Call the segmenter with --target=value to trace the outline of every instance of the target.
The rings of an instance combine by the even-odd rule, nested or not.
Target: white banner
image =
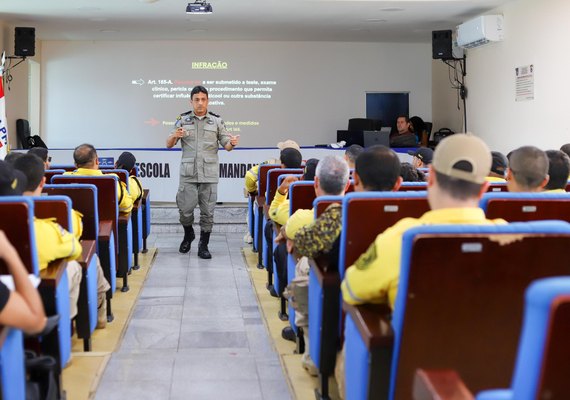
[[[176,195],[179,183],[179,170],[181,154],[180,149],[98,149],[97,152],[102,165],[113,165],[118,156],[124,151],[130,151],[135,155],[139,169],[139,174],[144,188],[150,189],[152,201],[169,202],[175,202]],[[279,150],[275,148],[237,148],[230,152],[221,149],[218,154],[220,163],[220,178],[218,188],[218,202],[247,202],[243,194],[245,173],[254,165],[269,159],[279,157]],[[50,149],[49,153],[52,158],[52,165],[73,165],[73,149]],[[329,154],[344,155],[344,149],[312,148],[301,148],[303,159],[315,158],[320,159]],[[399,153],[400,159],[404,161],[411,161],[411,155]]]
[[[8,152],[8,136],[6,116],[5,107],[5,99],[3,87],[3,81],[4,59],[4,54],[3,52],[0,68],[0,160],[3,160],[6,156]]]

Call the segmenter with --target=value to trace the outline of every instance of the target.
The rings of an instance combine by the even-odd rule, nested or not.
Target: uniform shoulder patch
[[[376,244],[373,242],[369,247],[366,252],[361,255],[357,260],[355,264],[355,267],[360,270],[366,270],[377,258]]]
[[[207,113],[215,117],[220,118],[220,115],[217,114],[212,112],[209,112]]]
[[[187,115],[191,114],[192,112],[192,110],[190,110],[186,112],[180,114],[181,117]]]

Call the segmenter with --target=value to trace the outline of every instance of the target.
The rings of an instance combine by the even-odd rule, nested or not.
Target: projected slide
[[[274,147],[277,142],[290,138],[305,146],[334,142],[338,129],[346,129],[349,118],[365,117],[365,92],[410,91],[410,110],[419,115],[431,115],[431,71],[421,62],[423,55],[429,60],[430,46],[422,44],[245,42],[148,41],[116,42],[42,41],[42,94],[41,134],[51,148],[72,148],[83,142],[91,143],[98,148],[163,148],[178,115],[190,110],[190,90],[200,84],[209,90],[209,110],[221,116],[230,132],[240,135],[240,147]]]

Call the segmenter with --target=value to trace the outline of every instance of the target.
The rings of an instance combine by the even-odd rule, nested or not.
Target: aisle
[[[160,238],[149,242],[149,246],[158,248],[158,253],[119,351],[112,356],[97,391],[96,399],[105,400],[132,398],[157,400],[164,399],[265,399],[278,400],[291,398],[278,357],[270,343],[266,329],[263,323],[241,251],[243,234],[212,234],[210,249],[213,255],[213,260],[200,260],[196,254],[197,241],[193,243],[190,255],[178,254],[179,235],[161,234]]]

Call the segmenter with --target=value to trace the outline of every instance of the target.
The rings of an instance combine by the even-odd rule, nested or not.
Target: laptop
[[[376,145],[383,145],[390,148],[390,127],[385,127],[378,131],[363,131],[363,143],[365,148]]]

